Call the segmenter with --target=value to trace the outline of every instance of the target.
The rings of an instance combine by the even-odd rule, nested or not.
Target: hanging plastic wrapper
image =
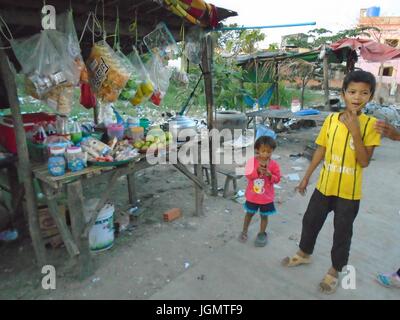
[[[168,60],[175,60],[179,58],[180,52],[178,47],[171,33],[167,27],[165,23],[161,22],[156,26],[155,30],[144,36],[143,40],[146,46],[151,53],[160,57],[164,65],[168,65]]]
[[[106,128],[109,124],[115,123],[117,122],[116,117],[113,110],[112,105],[111,103],[100,103],[99,105],[98,124],[103,123]]]
[[[71,109],[73,91],[73,87],[79,80],[80,73],[75,62],[67,51],[67,45],[68,41],[65,35],[55,30],[44,30],[39,33],[27,39],[19,40],[12,40],[11,44],[15,54],[22,67],[22,71],[25,75],[26,92],[33,97],[41,100],[47,104],[60,114],[68,114]]]
[[[79,74],[80,82],[88,83],[88,72],[86,66],[82,57],[79,42],[74,23],[73,18],[73,14],[72,10],[68,10],[68,11],[62,14],[58,15],[56,20],[57,26],[57,30],[65,34],[67,38],[67,49],[69,54],[74,60],[76,64]]]
[[[149,74],[142,61],[135,47],[133,47],[133,51],[129,55],[125,57],[127,65],[131,70],[131,77],[128,81],[126,87],[122,91],[120,95],[120,100],[129,100],[134,107],[146,101],[152,94],[154,90],[154,86],[150,78]]]
[[[167,91],[169,86],[170,80],[172,73],[172,68],[163,65],[162,61],[158,55],[153,55],[146,65],[147,69],[152,80],[154,84],[154,91],[150,98],[150,100],[154,105],[159,106]]]
[[[187,58],[192,64],[196,65],[200,64],[201,60],[201,41],[204,36],[204,32],[202,28],[196,27],[192,27],[188,33],[185,38],[185,45],[183,53],[183,56]]]
[[[91,51],[87,64],[89,69],[89,78],[91,86],[98,99],[104,102],[115,102],[131,76],[131,71],[127,68],[125,63],[112,49],[105,41],[101,41],[94,44]]]

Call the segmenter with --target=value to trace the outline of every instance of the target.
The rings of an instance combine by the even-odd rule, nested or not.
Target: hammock
[[[260,98],[256,99],[252,97],[246,92],[246,93],[244,96],[244,100],[245,104],[249,107],[253,107],[255,103],[258,103],[259,107],[262,108],[266,106],[270,101],[274,91],[275,85],[275,83],[273,83],[261,96]]]

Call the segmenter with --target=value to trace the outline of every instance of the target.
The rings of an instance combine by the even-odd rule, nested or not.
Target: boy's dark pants
[[[353,223],[358,213],[360,200],[349,200],[333,196],[326,196],[316,189],[315,189],[303,218],[301,239],[299,247],[306,254],[312,254],[317,237],[330,211],[334,210],[334,225],[333,246],[331,252],[332,265],[339,273],[346,264],[347,266],[353,230]]]

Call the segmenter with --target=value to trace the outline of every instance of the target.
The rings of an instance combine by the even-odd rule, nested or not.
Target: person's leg
[[[335,291],[338,281],[339,273],[345,265],[347,265],[348,261],[353,231],[353,224],[359,209],[359,200],[349,200],[340,198],[336,198],[333,205],[334,215],[334,227],[333,244],[331,252],[332,267],[328,270],[327,275],[329,275],[330,283],[325,280],[326,278],[320,283],[320,290],[327,293],[332,293]]]
[[[353,224],[358,213],[360,202],[357,200],[350,200],[339,198],[337,198],[334,207],[334,227],[333,244],[331,252],[332,267],[338,272],[341,272],[342,268],[346,265],[348,261],[351,243],[353,232]]]
[[[287,266],[295,266],[310,262],[310,256],[313,252],[316,240],[319,233],[327,217],[328,213],[332,210],[330,197],[324,196],[319,190],[315,189],[312,195],[302,221],[302,227],[301,238],[298,252],[292,257],[287,257],[282,260],[282,265]]]
[[[248,228],[251,222],[252,218],[255,215],[252,213],[247,212],[244,219],[243,229],[242,234],[247,235],[248,231]]]
[[[302,223],[302,227],[301,238],[299,246],[300,249],[298,253],[301,256],[307,257],[313,253],[314,248],[317,237],[327,217],[328,213],[332,210],[330,197],[325,196],[319,191],[315,189],[303,218]]]
[[[268,223],[268,216],[266,215],[261,215],[260,218],[260,229],[259,233],[262,234],[266,232],[266,230]]]
[[[397,274],[400,278],[400,267],[397,272]]]

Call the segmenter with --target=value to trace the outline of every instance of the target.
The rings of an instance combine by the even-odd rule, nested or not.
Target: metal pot
[[[247,120],[246,114],[231,110],[229,111],[220,111],[216,113],[216,117],[214,123],[214,127],[220,131],[224,129],[229,129],[231,132],[233,138],[234,135],[234,130],[240,129],[242,130],[246,128]]]
[[[169,119],[167,124],[165,127],[167,130],[171,132],[175,140],[179,142],[184,142],[197,135],[197,126],[198,120],[193,119],[185,116],[177,115]],[[182,130],[185,130],[185,134],[181,134]]]

